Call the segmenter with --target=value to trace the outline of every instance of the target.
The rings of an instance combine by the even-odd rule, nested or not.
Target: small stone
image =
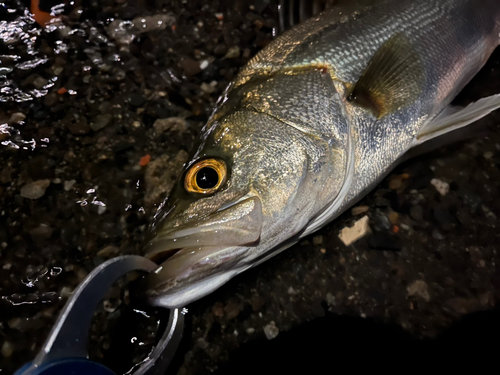
[[[370,209],[369,208],[368,206],[358,206],[353,208],[352,208],[351,212],[352,216],[356,216],[366,212]]]
[[[397,225],[399,220],[399,214],[397,212],[391,211],[388,216],[388,218],[391,224],[393,225]]]
[[[71,296],[73,291],[70,287],[66,286],[62,288],[60,292],[60,297],[63,298],[67,298]]]
[[[20,194],[23,197],[29,199],[38,199],[42,197],[44,195],[47,188],[50,184],[50,180],[46,179],[42,179],[44,180],[39,180],[23,186],[21,189]]]
[[[202,60],[204,61],[201,61],[200,65],[200,69],[203,70],[205,70],[210,64],[211,63],[207,60]]]
[[[97,252],[96,256],[103,258],[109,258],[119,252],[119,248],[109,245],[111,246],[107,246]]]
[[[210,94],[214,92],[215,92],[216,89],[214,85],[208,84],[204,82],[203,82],[200,87],[201,90],[206,93]]]
[[[153,126],[157,135],[167,131],[173,131],[182,132],[186,130],[186,122],[183,118],[175,117],[163,119],[158,119],[154,122]]]
[[[209,345],[209,344],[203,337],[199,337],[201,338],[198,338],[197,343],[196,343],[199,348],[203,350],[206,350]]]
[[[250,328],[247,328],[246,332],[248,333],[246,334],[250,334],[249,335],[254,333],[255,331],[256,330],[252,327],[248,327]]]
[[[105,127],[110,123],[112,119],[112,115],[110,114],[101,114],[96,116],[94,120],[90,125],[90,126],[93,131],[97,131]]]
[[[1,351],[2,356],[6,358],[8,358],[13,354],[14,350],[12,343],[8,341],[5,341],[2,346]]]
[[[224,311],[223,304],[220,302],[216,302],[212,308],[212,312],[215,316],[219,317],[223,317],[224,315]]]
[[[426,282],[422,280],[416,280],[410,284],[407,288],[408,295],[411,296],[418,296],[422,298],[427,302],[431,301],[430,300],[430,296],[428,290],[428,286]]]
[[[224,312],[228,321],[229,320],[236,318],[239,315],[240,311],[240,307],[238,304],[231,302],[229,302],[224,308]]]
[[[436,229],[435,228],[432,232],[433,239],[434,238],[438,240],[442,240],[445,239],[445,236]]]
[[[16,112],[11,115],[8,122],[11,124],[17,124],[25,120],[27,116],[20,112]]]
[[[70,191],[72,189],[76,182],[76,180],[65,180],[63,186],[64,184],[64,190],[66,191]]]
[[[200,64],[199,62],[189,58],[184,58],[186,59],[181,60],[180,64],[186,76],[190,77],[195,75],[201,72],[203,70],[200,68]]]
[[[33,85],[38,89],[43,89],[46,84],[47,86],[48,81],[44,78],[42,77],[38,77],[33,81]]]
[[[145,99],[142,95],[135,93],[134,93],[130,95],[129,100],[130,105],[134,106],[135,107],[142,107],[146,102],[146,97]]]
[[[415,220],[418,221],[422,221],[423,219],[423,209],[421,206],[417,205],[410,207],[410,217]]]
[[[83,135],[89,133],[91,130],[90,126],[87,123],[85,119],[82,119],[76,122],[72,122],[67,125],[71,133],[75,135]]]
[[[103,309],[107,312],[111,313],[115,311],[121,304],[121,300],[116,298],[112,298],[114,299],[108,299],[103,301]]]
[[[353,243],[363,237],[371,231],[368,225],[369,220],[368,216],[365,216],[360,219],[356,221],[352,227],[346,227],[341,230],[339,236],[340,240],[347,246],[351,245]]]
[[[493,157],[494,155],[494,153],[490,151],[486,152],[483,155],[485,159],[489,159]]]
[[[315,246],[319,246],[323,244],[323,236],[319,235],[317,236],[313,236],[313,243]]]
[[[230,48],[224,57],[228,59],[239,57],[240,53],[240,49],[239,46],[234,46]]]
[[[444,196],[448,193],[450,188],[449,184],[439,179],[433,178],[430,182],[442,196]]]
[[[39,226],[29,231],[30,236],[34,239],[48,239],[52,236],[53,230],[51,227],[45,224],[40,224]]]
[[[263,327],[265,328],[263,328],[266,338],[269,340],[271,340],[277,337],[279,333],[279,328],[276,326],[274,321],[271,321],[270,323]]]

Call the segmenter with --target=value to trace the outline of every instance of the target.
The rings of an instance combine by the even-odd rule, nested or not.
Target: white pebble
[[[368,216],[365,216],[360,219],[356,221],[352,227],[346,227],[341,230],[339,236],[340,240],[347,246],[351,245],[353,243],[366,235],[370,230],[368,223],[369,219]]]
[[[270,323],[266,325],[263,329],[266,337],[269,340],[271,340],[277,337],[279,333],[279,328],[276,326],[274,321],[271,321]]]
[[[445,196],[449,191],[449,184],[441,180],[435,178],[431,180],[431,183],[442,196]]]

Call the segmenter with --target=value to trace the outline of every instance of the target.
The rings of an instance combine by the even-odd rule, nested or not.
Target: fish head
[[[146,297],[151,304],[170,308],[183,306],[212,292],[237,274],[270,257],[299,233],[339,187],[344,173],[342,166],[335,174],[336,165],[343,165],[342,151],[333,151],[327,142],[302,134],[292,127],[269,115],[248,111],[237,111],[206,125],[199,139],[199,144],[164,206],[159,212],[159,220],[153,227],[153,236],[146,246],[146,256],[160,264],[158,270],[146,277]]]

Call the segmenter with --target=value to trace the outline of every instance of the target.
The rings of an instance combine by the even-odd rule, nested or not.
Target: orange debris
[[[151,155],[148,154],[144,156],[140,159],[139,165],[143,167],[147,166],[151,160]]]
[[[64,87],[62,87],[58,89],[57,92],[58,94],[62,95],[66,93],[67,91],[68,90]]]

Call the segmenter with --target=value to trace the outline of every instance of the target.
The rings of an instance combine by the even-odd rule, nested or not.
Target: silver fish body
[[[330,10],[301,24],[279,37],[251,60],[225,92],[199,138],[199,144],[164,208],[164,213],[147,248],[150,257],[164,262],[149,282],[146,293],[153,304],[169,307],[182,306],[211,292],[237,274],[275,255],[335,218],[376,184],[405,153],[417,144],[443,131],[443,127],[432,127],[454,97],[480,69],[500,42],[500,2],[496,0],[385,0],[366,6],[356,4]],[[219,174],[217,187],[191,191],[191,182],[204,184],[214,170]],[[202,179],[189,181],[199,170],[205,171]]]

